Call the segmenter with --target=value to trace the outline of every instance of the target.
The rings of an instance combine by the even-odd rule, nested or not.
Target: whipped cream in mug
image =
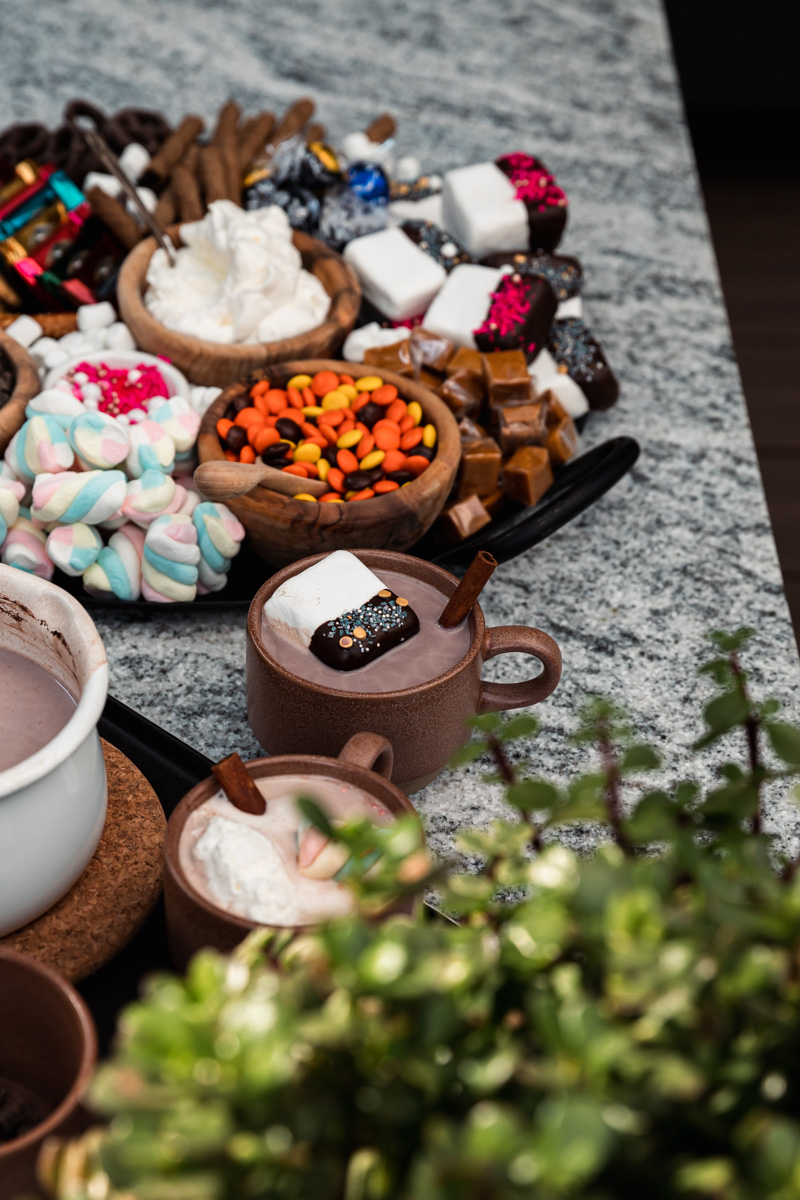
[[[171,266],[163,249],[156,249],[149,263],[144,301],[148,310],[168,328],[209,341],[228,344],[269,342],[307,332],[324,321],[331,301],[319,280],[302,267],[301,255],[292,242],[292,229],[282,208],[271,206],[248,212],[229,200],[213,201],[204,219],[181,226],[182,247],[175,252],[176,264]]]

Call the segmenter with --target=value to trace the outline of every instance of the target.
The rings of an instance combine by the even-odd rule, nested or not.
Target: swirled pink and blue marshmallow
[[[20,509],[20,504],[24,501],[26,488],[23,482],[2,477],[0,481],[0,544],[4,541],[10,528],[14,525],[19,515]]]
[[[196,505],[192,515],[192,519],[197,530],[199,548],[203,559],[213,572],[228,572],[232,558],[239,552],[241,543],[245,535],[244,527],[225,504],[205,501]]]
[[[173,473],[176,451],[174,441],[159,423],[148,418],[129,426],[129,452],[126,459],[126,469],[130,478],[139,478],[145,470],[154,469],[169,475]]]
[[[80,576],[94,563],[103,545],[102,539],[94,527],[81,522],[70,525],[59,525],[48,534],[46,545],[47,552],[52,562],[63,572],[72,577]]]
[[[66,431],[75,417],[79,416],[86,411],[80,401],[69,392],[61,388],[50,388],[41,392],[30,400],[26,406],[25,415],[29,418],[36,416],[52,416]]]
[[[84,572],[83,581],[86,592],[98,598],[113,597],[122,601],[132,602],[138,600],[141,594],[141,568],[145,534],[139,527],[127,523],[110,537],[108,545],[101,549],[95,562]]]
[[[46,537],[21,510],[20,514],[14,524],[8,531],[0,549],[0,561],[7,565],[48,580],[52,578],[54,571],[54,566],[45,549]]]
[[[126,498],[122,506],[122,516],[144,528],[150,525],[157,517],[182,511],[186,496],[186,492],[183,486],[177,485],[173,478],[156,469],[147,469],[140,478],[128,482]]]
[[[103,412],[84,412],[71,422],[67,434],[69,442],[74,451],[80,465],[85,469],[98,469],[107,470],[116,467],[126,459],[130,448],[128,428]]]
[[[30,481],[40,474],[63,472],[70,469],[74,462],[74,454],[64,430],[54,416],[35,416],[27,419],[10,441],[5,452],[6,462],[19,477]]]
[[[176,513],[159,517],[150,525],[146,533],[142,565],[142,595],[148,600],[163,603],[194,600],[197,590],[200,551],[197,542],[197,532],[191,518],[185,514]]]
[[[33,491],[32,518],[45,522],[58,521],[64,524],[70,524],[81,521],[91,525],[96,525],[117,515],[126,497],[127,480],[123,472],[116,470],[103,471],[96,470],[85,472],[64,472],[56,475],[50,474],[39,475],[34,483]]]
[[[185,456],[192,450],[196,442],[201,420],[198,414],[184,397],[177,395],[169,399],[153,398],[148,407],[148,415],[162,426],[165,431],[173,439],[178,457]]]

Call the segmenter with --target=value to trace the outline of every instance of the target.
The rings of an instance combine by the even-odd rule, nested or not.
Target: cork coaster
[[[0,939],[0,945],[26,953],[57,970],[73,983],[85,978],[115,956],[129,942],[156,905],[162,886],[162,847],[166,820],[156,792],[132,762],[116,748],[102,740],[108,783],[108,811],[105,827],[96,851],[80,879],[58,903],[38,919]]]

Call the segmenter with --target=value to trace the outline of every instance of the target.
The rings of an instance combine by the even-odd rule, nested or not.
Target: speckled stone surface
[[[298,0],[282,5],[242,0],[137,0],[39,0],[34,21],[26,0],[4,0],[0,103],[4,122],[25,117],[56,121],[66,100],[82,93],[110,111],[127,104],[163,107],[173,120],[194,109],[209,116],[231,94],[247,109],[277,108],[310,91],[317,98],[319,115],[334,136],[362,126],[383,109],[398,116],[400,150],[419,154],[428,169],[456,166],[521,148],[541,155],[570,195],[570,219],[562,250],[579,254],[585,264],[588,316],[623,384],[619,407],[590,421],[587,446],[622,432],[638,437],[643,454],[631,477],[567,529],[496,573],[485,596],[488,623],[538,624],[560,641],[565,673],[557,693],[540,707],[543,731],[525,750],[541,771],[565,778],[585,757],[565,741],[586,692],[603,691],[636,713],[642,733],[663,749],[672,778],[686,775],[706,685],[696,680],[706,630],[749,623],[760,630],[754,651],[756,686],[784,699],[792,716],[798,715],[796,651],[662,14],[657,0],[447,0],[443,3]],[[257,754],[244,708],[244,618],[236,613],[174,615],[167,610],[149,616],[107,615],[98,620],[110,656],[112,688],[119,697],[213,757]],[[501,811],[499,789],[482,784],[478,767],[437,781],[418,797],[435,849],[446,852],[459,825],[486,822]],[[800,818],[787,798],[772,800],[768,816],[787,850],[798,845]],[[498,660],[486,674],[510,680],[523,663]],[[586,846],[592,831],[576,829],[567,840]],[[714,759],[704,757],[701,775],[711,780]]]

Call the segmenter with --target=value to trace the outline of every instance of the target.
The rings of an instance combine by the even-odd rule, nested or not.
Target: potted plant
[[[800,1193],[800,886],[795,862],[779,862],[762,823],[763,794],[772,783],[800,772],[800,731],[778,719],[776,702],[752,700],[739,656],[749,634],[714,635],[716,655],[703,670],[717,684],[697,750],[736,734],[744,741],[746,761],[726,763],[710,791],[688,780],[668,790],[643,787],[639,775],[660,765],[654,751],[638,742],[617,709],[597,699],[587,707],[576,739],[596,747],[598,764],[565,787],[524,774],[513,739],[534,729],[532,717],[477,719],[483,737],[461,757],[489,753],[519,818],[461,836],[461,848],[484,862],[480,872],[454,871],[438,880],[441,903],[458,921],[405,917],[369,921],[390,892],[430,882],[431,866],[403,821],[384,834],[382,866],[359,883],[366,913],[294,939],[257,936],[228,959],[205,953],[195,958],[185,979],[161,976],[123,1017],[115,1055],[95,1079],[94,1103],[111,1124],[67,1148],[50,1148],[42,1167],[62,1200],[229,1200],[298,1197],[320,1200],[512,1200],[712,1198],[716,1200],[790,1200]],[[581,857],[553,838],[560,825],[604,821],[610,836],[591,857]],[[366,831],[351,827],[341,835],[358,846]]]

